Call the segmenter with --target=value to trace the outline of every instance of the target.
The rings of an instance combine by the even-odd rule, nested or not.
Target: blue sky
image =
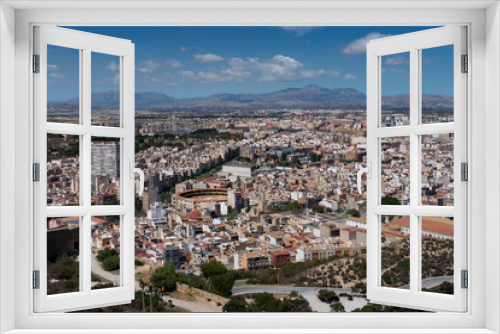
[[[311,84],[329,88],[353,88],[366,93],[366,42],[370,39],[428,29],[424,27],[70,27],[79,30],[127,39],[136,44],[136,92],[156,91],[178,98],[201,96],[222,93],[264,93],[292,87],[301,87]],[[51,47],[48,52],[49,76],[49,101],[62,101],[77,96],[78,88],[77,71],[73,68],[78,65],[77,55],[61,48]],[[444,47],[426,51],[424,55],[423,86],[424,93],[453,95],[453,86],[449,74],[452,69],[452,47]],[[118,60],[114,56],[92,54],[92,92],[117,90]],[[408,94],[408,60],[395,56],[383,61],[383,95]]]

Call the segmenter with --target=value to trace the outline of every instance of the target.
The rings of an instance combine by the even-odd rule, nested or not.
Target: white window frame
[[[467,270],[467,181],[461,181],[461,163],[467,163],[467,77],[470,73],[462,73],[461,56],[467,54],[466,27],[457,25],[432,29],[373,40],[367,44],[367,160],[372,170],[367,182],[368,224],[367,253],[367,299],[376,303],[410,307],[427,310],[441,310],[462,312],[467,309],[466,301],[467,290],[461,287],[461,270]],[[446,217],[454,217],[454,295],[439,294],[422,291],[421,257],[422,241],[421,219],[425,216]],[[422,124],[422,50],[443,46],[453,45],[453,78],[448,78],[453,81],[454,93],[454,122]],[[422,171],[421,136],[425,135],[454,133],[454,205],[449,207],[421,205],[421,179]],[[381,219],[382,215],[410,216],[410,280],[409,289],[401,289],[382,286],[381,281]],[[404,126],[384,127],[382,123],[382,57],[400,54],[405,52],[409,53],[410,125]],[[381,139],[390,137],[407,137],[410,141],[410,205],[381,205]]]
[[[415,329],[427,333],[491,333],[500,331],[499,237],[500,163],[499,99],[500,83],[500,13],[497,1],[429,2],[342,1],[331,2],[305,1],[282,2],[274,1],[257,3],[243,2],[222,3],[214,1],[192,3],[168,2],[161,3],[145,1],[141,4],[131,1],[119,3],[103,1],[55,2],[4,1],[0,6],[0,67],[2,74],[0,78],[1,109],[0,136],[1,227],[0,270],[0,317],[1,331],[15,330],[11,333],[34,333],[43,332],[78,333],[75,328],[86,329],[93,333],[138,333],[147,331],[139,328],[161,329],[162,333],[187,332],[183,328],[195,333],[232,333],[244,328],[252,328],[251,332],[296,333],[316,332],[385,333],[414,333]],[[32,190],[31,176],[32,107],[31,100],[30,61],[33,24],[56,24],[61,25],[337,25],[423,25],[464,24],[469,27],[469,42],[470,69],[474,72],[469,78],[469,111],[468,130],[472,135],[468,144],[470,154],[469,220],[474,230],[469,227],[470,245],[469,253],[470,287],[468,291],[469,309],[467,313],[403,314],[180,314],[145,315],[135,314],[32,314],[31,263],[28,246],[33,242],[30,232],[33,212],[25,209],[31,205],[25,198]],[[15,199],[9,199],[11,189],[15,189]],[[484,265],[487,247],[489,263]],[[11,147],[12,135],[15,139],[15,147]],[[490,206],[486,217],[485,203]],[[15,161],[14,167],[4,161]],[[15,206],[14,212],[4,209]],[[4,224],[7,219],[16,224]],[[485,182],[487,172],[490,178]]]
[[[57,27],[34,26],[34,54],[39,55],[39,73],[33,73],[34,95],[34,141],[33,146],[34,162],[39,164],[39,181],[33,184],[34,202],[34,269],[39,271],[39,288],[34,290],[34,312],[69,311],[127,303],[134,299],[135,282],[134,263],[135,239],[134,175],[132,169],[134,165],[135,110],[134,106],[135,94],[135,76],[134,44],[126,40]],[[79,216],[79,290],[76,292],[47,295],[47,218]],[[48,44],[78,50],[79,60],[79,96],[79,124],[71,124],[47,122],[47,95],[48,63],[47,48]],[[47,133],[75,135],[79,137],[79,174],[81,183],[78,206],[47,206]],[[120,283],[118,287],[94,290],[91,289],[91,216],[115,215],[120,217]],[[93,52],[116,56],[119,62],[120,90],[120,127],[93,126],[91,110],[91,78],[92,56]],[[120,205],[91,205],[91,141],[93,136],[116,138],[120,140]]]

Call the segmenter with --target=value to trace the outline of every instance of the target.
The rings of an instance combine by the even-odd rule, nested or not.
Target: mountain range
[[[157,92],[140,92],[135,94],[136,109],[146,108],[158,110],[187,109],[262,109],[285,108],[326,108],[357,109],[366,107],[366,95],[353,88],[340,88],[330,89],[313,85],[309,85],[301,88],[290,88],[270,93],[258,94],[218,94],[202,97],[179,99]],[[422,99],[423,108],[434,109],[448,111],[453,109],[453,97],[439,94],[423,94]],[[111,108],[119,106],[119,91],[109,91],[105,92],[92,94],[92,108]],[[409,94],[383,96],[382,103],[384,109],[390,110],[407,109],[409,105]],[[59,106],[70,106],[78,104],[78,99],[74,98],[63,102],[51,103],[51,110],[55,110]]]

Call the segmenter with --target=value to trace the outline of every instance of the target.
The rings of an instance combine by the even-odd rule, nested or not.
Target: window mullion
[[[419,189],[420,189],[419,152],[419,137],[414,131],[418,125],[419,121],[420,93],[420,78],[419,51],[414,48],[410,50],[410,126],[411,130],[410,137],[410,205],[411,209],[410,220],[410,290],[412,294],[418,292],[419,284],[419,258],[418,241],[419,219],[415,212],[420,202]]]
[[[80,164],[81,176],[80,182],[82,191],[82,205],[84,206],[86,213],[82,220],[82,225],[80,231],[80,239],[82,243],[80,246],[80,281],[82,285],[82,291],[90,295],[91,289],[91,216],[90,210],[91,204],[91,163],[91,134],[90,130],[91,122],[91,52],[89,48],[84,48],[82,54],[83,57],[81,69],[81,96],[82,108],[81,112],[82,118],[82,123],[86,130],[82,138],[82,151]]]

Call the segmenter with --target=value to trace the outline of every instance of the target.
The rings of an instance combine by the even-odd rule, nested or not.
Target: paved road
[[[113,282],[116,286],[120,286],[120,278],[119,274],[117,274],[107,271],[103,269],[100,262],[96,259],[96,255],[92,253],[91,258],[91,272],[96,275],[101,277],[106,280]]]
[[[439,285],[444,282],[453,282],[454,280],[454,276],[442,276],[438,277],[434,277],[426,279],[422,281],[422,287],[425,288],[431,288]],[[406,285],[401,287],[401,288],[408,289],[409,287],[410,286]]]
[[[351,294],[351,288],[332,288],[310,287],[276,286],[278,285],[244,285],[242,286],[237,286],[233,287],[232,292],[233,295],[236,295],[248,293],[257,293],[261,292],[276,293],[289,293],[293,290],[303,294],[317,293],[318,290],[323,289],[333,290],[338,294],[342,293],[346,293]],[[433,287],[438,285],[446,281],[453,282],[453,276],[441,276],[426,279],[422,281],[422,286],[426,288]],[[408,288],[408,286],[403,286],[400,288]]]
[[[250,293],[260,293],[264,292],[273,293],[289,293],[294,290],[301,294],[309,303],[314,312],[330,312],[329,304],[327,303],[321,302],[317,296],[318,290],[322,289],[333,290],[338,294],[343,293],[351,294],[351,288],[333,288],[299,287],[288,286],[258,285],[249,285],[247,286],[237,286],[233,287],[232,292],[233,296]],[[341,297],[340,299],[347,313],[356,308],[360,308],[367,304],[366,298],[354,296],[356,297],[351,301],[344,297]],[[439,277],[435,277],[423,280],[422,283],[422,287],[428,288],[436,286],[446,281],[453,281],[453,276],[443,276]],[[408,288],[408,286],[404,286],[400,288]]]
[[[269,293],[289,293],[294,290],[301,294],[317,294],[320,289],[326,289],[335,291],[337,294],[344,293],[351,293],[351,288],[327,288],[305,287],[284,286],[262,285],[248,285],[246,286],[241,286],[233,287],[232,292],[232,296],[236,295],[250,293],[268,292]]]
[[[309,303],[314,312],[330,312],[330,308],[329,304],[321,301],[317,296],[318,291],[323,288],[307,287],[279,286],[240,286],[236,287],[233,287],[232,292],[233,296],[241,294],[250,293],[268,292],[269,293],[289,293],[294,290],[301,294]],[[354,298],[354,301],[348,301],[347,298],[340,298],[347,312],[349,312],[353,309],[364,306],[367,302],[365,298]],[[324,288],[325,289],[334,291],[338,294],[343,293],[351,293],[351,289],[337,288]]]

